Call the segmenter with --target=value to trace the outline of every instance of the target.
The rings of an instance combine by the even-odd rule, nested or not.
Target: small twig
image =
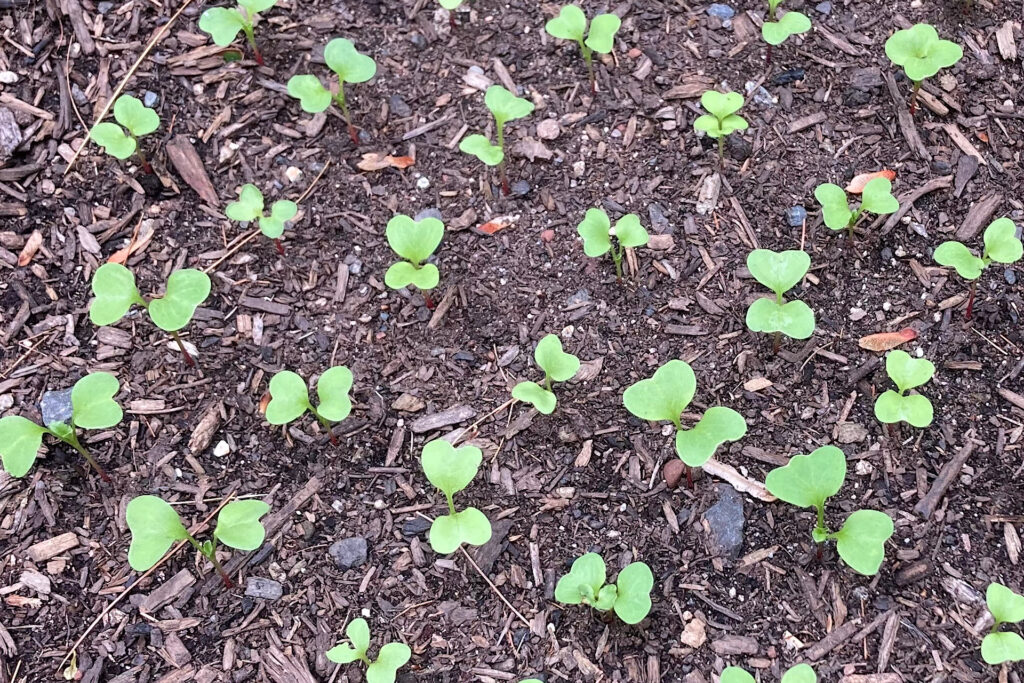
[[[492,590],[504,603],[527,627],[531,626],[530,622],[506,599],[500,591],[482,571],[472,558],[461,545],[459,549],[474,568],[485,581]]]

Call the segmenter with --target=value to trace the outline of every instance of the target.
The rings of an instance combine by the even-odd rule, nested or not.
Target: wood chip
[[[167,154],[178,173],[193,190],[207,203],[214,207],[219,207],[219,200],[215,189],[197,152],[192,144],[186,136],[177,133],[165,146]]]
[[[744,385],[744,390],[752,392],[756,392],[773,386],[773,382],[765,377],[756,377],[747,381]]]
[[[1000,54],[1003,60],[1012,61],[1017,60],[1017,49],[1016,42],[1014,38],[1014,22],[1008,18],[996,32],[995,36]]]
[[[152,614],[181,595],[186,590],[195,584],[197,578],[187,569],[182,569],[176,574],[145,597],[139,605],[140,613]]]
[[[944,130],[953,142],[966,154],[975,157],[981,165],[989,165],[980,152],[960,130],[958,126],[954,123],[947,123],[942,126]]]
[[[942,468],[928,493],[914,506],[914,511],[927,520],[931,518],[949,487],[958,476],[962,468],[975,449],[975,444],[974,440],[968,440],[952,459]]]
[[[432,431],[468,420],[474,417],[478,412],[470,406],[458,405],[441,412],[426,415],[415,420],[409,425],[413,432],[418,434]]]
[[[77,535],[71,531],[57,536],[41,541],[29,547],[27,551],[29,557],[34,563],[38,564],[79,545],[79,541]]]
[[[773,502],[778,499],[769,492],[761,482],[745,477],[738,470],[713,458],[702,466],[703,471],[708,474],[724,480],[740,493],[745,493],[765,502]]]
[[[822,111],[818,111],[791,122],[788,129],[788,134],[796,133],[823,122],[827,119],[827,115]]]
[[[969,210],[967,215],[955,234],[956,239],[962,242],[966,242],[976,237],[983,227],[987,226],[995,212],[1003,200],[1003,196],[996,192],[989,195],[973,204]]]

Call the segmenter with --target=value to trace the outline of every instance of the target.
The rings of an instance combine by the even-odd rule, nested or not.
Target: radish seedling
[[[513,398],[533,405],[541,414],[550,415],[558,403],[552,388],[552,382],[564,382],[576,375],[580,366],[579,358],[564,351],[560,340],[556,334],[548,334],[538,342],[534,355],[535,362],[545,372],[544,385],[529,381],[520,382],[511,390]]]
[[[89,306],[90,321],[99,326],[110,325],[121,319],[135,303],[147,310],[150,318],[157,327],[169,333],[177,344],[189,366],[194,367],[195,363],[178,335],[178,331],[188,325],[197,307],[207,299],[211,288],[210,278],[201,271],[193,269],[181,269],[171,273],[168,279],[163,297],[147,299],[140,294],[131,271],[118,263],[106,263],[98,268],[93,277],[92,290],[94,297]]]
[[[915,427],[922,428],[929,426],[933,419],[933,407],[928,398],[919,394],[906,395],[906,391],[922,385],[931,379],[935,371],[935,366],[927,359],[911,357],[907,352],[900,350],[892,350],[886,357],[886,373],[897,386],[899,391],[888,390],[878,396],[874,408],[876,418],[881,422],[887,424],[906,422]]]
[[[813,540],[818,544],[818,556],[821,556],[821,544],[828,540],[835,540],[840,557],[856,572],[869,576],[876,575],[884,558],[884,545],[894,532],[893,520],[883,512],[872,510],[857,510],[850,515],[838,532],[830,532],[825,523],[824,508],[827,499],[837,494],[845,479],[847,466],[845,454],[835,446],[823,446],[809,454],[793,456],[787,465],[773,470],[766,477],[765,484],[769,492],[784,501],[799,507],[814,507],[817,512],[817,523],[812,533]]]
[[[122,410],[114,398],[120,389],[120,384],[113,375],[103,372],[96,372],[84,376],[75,383],[70,392],[70,412],[56,415],[45,427],[21,416],[8,416],[0,419],[0,456],[4,470],[13,477],[23,477],[35,462],[44,435],[49,434],[68,445],[82,455],[104,481],[110,481],[109,476],[88,451],[81,445],[76,433],[76,429],[105,429],[119,424],[123,416]]]
[[[212,563],[227,588],[233,585],[216,556],[216,545],[218,541],[232,548],[248,551],[261,547],[265,537],[265,530],[259,519],[270,511],[270,506],[260,500],[236,500],[225,505],[218,514],[216,526],[209,541],[200,542],[188,532],[174,508],[158,496],[142,495],[131,500],[126,507],[126,521],[132,535],[128,555],[129,565],[136,571],[145,572],[157,564],[175,542],[186,540]]]
[[[430,216],[416,221],[406,215],[399,214],[390,219],[386,227],[386,238],[393,251],[404,259],[391,265],[385,273],[385,284],[392,289],[401,289],[413,284],[422,291],[433,290],[439,283],[439,272],[435,264],[425,263],[438,247],[444,235],[445,227],[441,220]]]
[[[963,50],[957,43],[948,40],[940,39],[935,28],[927,24],[919,23],[908,29],[899,30],[887,39],[884,48],[886,54],[892,63],[903,67],[906,75],[913,85],[910,106],[911,116],[915,113],[921,82],[926,78],[934,76],[941,68],[953,66],[963,57]]]
[[[285,224],[297,214],[298,208],[297,204],[289,200],[278,200],[271,205],[270,214],[264,214],[264,198],[262,193],[254,184],[244,184],[240,190],[239,200],[228,205],[225,209],[225,214],[228,218],[241,222],[248,222],[257,221],[261,232],[267,237],[272,239],[279,253],[283,255],[284,251],[280,239],[285,228]]]
[[[576,41],[580,48],[587,67],[592,93],[596,93],[596,79],[593,64],[593,53],[609,54],[613,49],[615,36],[621,25],[621,20],[617,15],[609,13],[596,15],[590,22],[588,32],[588,21],[583,11],[575,5],[566,5],[561,8],[559,15],[548,21],[545,26],[545,31],[554,38]]]
[[[271,8],[276,4],[277,0],[238,0],[238,8],[218,7],[211,7],[203,12],[199,20],[199,28],[210,35],[215,44],[222,47],[230,45],[235,39],[240,30],[244,33],[258,63],[261,67],[265,63],[254,37],[254,26],[259,19],[259,14]]]
[[[807,304],[799,300],[784,302],[783,294],[800,282],[810,267],[810,258],[806,252],[795,250],[776,252],[759,248],[747,256],[747,268],[755,279],[775,293],[775,298],[759,298],[751,304],[746,313],[746,325],[753,332],[774,333],[773,351],[777,353],[780,345],[780,333],[795,339],[807,339],[813,334],[815,327],[815,315]]]
[[[468,136],[461,141],[459,147],[462,152],[475,156],[487,166],[499,166],[503,194],[507,196],[510,192],[505,166],[505,153],[504,126],[507,122],[528,116],[534,109],[534,104],[526,99],[517,97],[501,85],[491,85],[485,93],[485,104],[494,117],[497,145],[493,144],[486,136],[478,134]]]
[[[368,81],[375,75],[377,66],[372,58],[357,51],[351,41],[339,37],[328,42],[324,51],[324,59],[328,67],[336,74],[338,81],[337,95],[324,87],[318,77],[310,74],[292,76],[287,83],[287,91],[290,96],[299,100],[301,108],[308,113],[317,113],[325,111],[333,101],[339,107],[347,124],[349,135],[353,145],[358,145],[359,141],[356,129],[353,124],[346,99],[344,87],[346,83],[358,84]]]
[[[620,571],[614,584],[606,584],[606,567],[601,555],[588,552],[575,560],[568,574],[560,578],[555,587],[555,600],[564,604],[586,604],[604,613],[611,609],[624,622],[631,625],[639,623],[649,614],[652,605],[650,596],[654,581],[650,567],[642,562],[631,563]]]
[[[954,268],[960,276],[971,281],[970,292],[966,310],[966,319],[971,319],[977,281],[984,270],[993,262],[1004,264],[1011,264],[1021,259],[1024,251],[1021,240],[1016,236],[1016,226],[1010,219],[1005,217],[993,221],[986,229],[984,235],[984,249],[980,258],[974,255],[969,248],[957,241],[948,241],[939,245],[934,252],[934,259],[941,265]]]
[[[796,665],[785,672],[782,677],[781,683],[817,683],[818,679],[812,667],[804,663]],[[724,669],[720,678],[720,683],[756,683],[754,677],[746,671],[738,667],[731,666]]]
[[[670,360],[656,371],[651,378],[638,381],[626,389],[623,395],[623,404],[631,414],[641,419],[655,422],[666,421],[673,423],[676,430],[675,446],[676,452],[686,466],[688,484],[692,487],[692,473],[689,468],[703,466],[724,442],[738,440],[746,434],[747,426],[743,416],[730,408],[718,406],[709,408],[694,426],[687,430],[682,427],[681,416],[692,400],[696,389],[696,377],[689,364],[681,360]]]
[[[824,223],[832,230],[847,230],[849,244],[853,243],[855,226],[865,211],[878,215],[894,214],[899,208],[898,200],[891,194],[892,185],[890,179],[883,177],[878,177],[871,180],[864,186],[860,204],[856,211],[851,211],[845,190],[837,185],[829,183],[820,184],[814,191],[815,197],[821,205]]]
[[[339,644],[327,651],[326,658],[334,663],[345,664],[360,661],[366,665],[366,683],[394,683],[398,670],[408,662],[411,656],[411,649],[403,643],[395,642],[385,644],[379,649],[376,660],[371,660],[367,654],[370,644],[370,633],[368,624],[363,618],[353,619],[347,626],[345,632],[348,642]]]
[[[271,378],[269,385],[270,401],[266,407],[265,417],[270,424],[277,425],[287,424],[299,418],[308,411],[316,418],[327,433],[333,446],[339,444],[331,428],[331,424],[343,421],[350,414],[352,405],[349,395],[353,382],[353,375],[346,366],[336,366],[329,369],[318,378],[316,387],[319,404],[315,407],[310,403],[306,382],[295,372],[285,370],[277,373]]]
[[[785,42],[790,36],[808,31],[811,27],[811,20],[805,15],[796,11],[787,11],[781,18],[777,18],[777,12],[782,0],[768,0],[768,18],[762,25],[762,37],[768,44],[766,60],[770,66],[772,59],[772,48]]]
[[[577,231],[584,241],[584,252],[588,257],[597,258],[610,252],[615,266],[617,279],[622,280],[622,258],[626,248],[634,248],[646,245],[649,239],[647,231],[642,227],[639,217],[635,214],[624,215],[617,221],[613,229],[605,211],[597,208],[587,209],[584,220],[577,226]],[[616,243],[613,247],[611,236],[615,237]]]
[[[138,139],[153,132],[159,127],[160,119],[156,111],[145,106],[141,100],[129,95],[123,95],[114,102],[113,113],[117,124],[110,122],[98,122],[90,132],[90,137],[110,155],[120,160],[128,159],[132,154],[137,154],[145,173],[151,173],[152,169],[138,146]]]
[[[997,665],[1007,662],[1024,661],[1024,639],[1017,633],[999,630],[1002,624],[1024,622],[1024,596],[1018,594],[998,583],[993,583],[988,586],[986,593],[987,607],[993,618],[994,623],[990,631],[983,639],[981,649],[982,656],[985,662],[991,665]]]
[[[701,106],[710,113],[699,116],[694,122],[694,128],[717,140],[718,152],[720,163],[724,164],[724,138],[733,132],[745,130],[749,127],[748,122],[736,113],[744,104],[743,96],[734,92],[720,93],[716,91],[706,91],[701,98]]]
[[[429,540],[432,549],[439,554],[446,555],[456,551],[462,543],[478,546],[485,544],[491,537],[492,532],[489,520],[479,509],[470,506],[458,512],[454,506],[453,495],[467,487],[475,476],[482,461],[482,454],[479,448],[467,445],[456,449],[447,441],[438,439],[425,444],[421,456],[421,465],[429,482],[444,493],[447,501],[449,514],[437,516],[430,527]]]

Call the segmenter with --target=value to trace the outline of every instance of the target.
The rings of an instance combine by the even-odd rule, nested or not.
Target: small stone
[[[411,115],[411,109],[400,95],[395,94],[390,96],[388,101],[391,112],[400,117],[407,117]]]
[[[858,307],[851,307],[849,315],[850,319],[855,322],[861,320],[867,315],[867,311],[862,308]]]
[[[718,486],[719,497],[717,502],[703,514],[704,527],[708,535],[708,541],[709,549],[713,556],[724,556],[730,558],[737,558],[743,545],[743,533],[745,521],[742,496],[731,486],[723,484]]]
[[[892,260],[894,255],[892,249],[888,247],[884,247],[880,252],[880,257],[883,261],[888,262]]]
[[[277,600],[281,598],[283,594],[283,589],[281,584],[276,581],[270,579],[250,576],[247,580],[245,595],[250,597],[271,600]]]
[[[757,104],[769,108],[774,107],[776,100],[764,87],[758,85],[752,81],[748,81],[745,85],[745,90],[748,96],[752,96],[753,101]]]
[[[915,221],[911,221],[909,226],[914,232],[923,237],[927,238],[928,234],[927,230],[923,224]],[[904,256],[906,254],[901,254],[900,257]]]
[[[829,15],[832,10],[832,3],[826,0],[825,2],[821,2],[815,5],[815,10],[824,15]]]
[[[553,241],[555,237],[555,233],[553,229],[547,229],[542,231],[540,235],[541,240],[547,243],[549,243]]]
[[[671,233],[671,226],[663,208],[659,203],[653,203],[648,206],[648,211],[652,229],[658,233]]]
[[[417,536],[425,532],[431,527],[432,521],[416,516],[405,521],[402,526],[402,534],[407,537],[412,537]]]
[[[392,404],[392,409],[404,412],[419,412],[425,408],[425,402],[420,398],[408,393],[402,393]]]
[[[294,166],[289,166],[285,171],[285,177],[292,183],[298,182],[302,178],[303,174],[302,170]]]
[[[581,160],[580,161],[574,162],[572,166],[573,172],[574,177],[578,178],[583,176],[585,172],[585,162]]]
[[[1013,268],[1005,268],[1004,271],[1004,277],[1006,282],[1010,285],[1014,285],[1017,281],[1017,277]]]
[[[435,207],[430,207],[419,212],[414,216],[414,220],[418,222],[426,218],[434,218],[438,220],[443,220],[440,210]]]
[[[214,447],[214,455],[218,457],[223,457],[229,454],[231,449],[229,445],[226,441],[222,440]]]
[[[673,458],[665,463],[663,470],[663,475],[666,485],[670,489],[675,489],[679,484],[686,467],[685,463],[677,458]]]
[[[363,263],[360,259],[356,258],[352,262],[348,264],[348,270],[351,275],[359,275],[361,272],[363,267]]]
[[[58,391],[48,391],[44,393],[40,401],[40,408],[42,415],[43,424],[48,426],[59,423],[70,424],[73,412],[71,398],[72,388]]]
[[[101,15],[105,15],[110,12],[113,8],[113,2],[107,1],[102,1],[97,4],[97,10]]]
[[[707,14],[721,19],[723,22],[732,18],[735,14],[735,10],[727,5],[719,3],[712,3],[706,10]]]
[[[146,107],[151,108],[155,107],[159,99],[158,94],[150,90],[146,90],[143,94],[143,103]]]
[[[944,175],[951,172],[951,167],[950,163],[942,159],[935,158],[931,163],[931,168],[933,172]]]
[[[428,44],[426,38],[422,35],[418,33],[414,33],[409,36],[409,40],[412,45],[418,49],[422,50],[426,48]]]
[[[328,552],[330,556],[338,567],[344,571],[361,566],[366,562],[368,549],[366,538],[357,537],[353,537],[340,540],[331,545]]]
[[[739,135],[730,135],[727,139],[726,147],[728,155],[733,159],[739,162],[745,161],[752,155],[752,144],[743,137]]]
[[[1000,112],[1005,113],[1014,113],[1014,104],[1012,100],[1006,99],[996,107]]]
[[[11,71],[5,71],[0,71],[0,83],[7,84],[12,84],[16,83],[19,79],[17,74]]]
[[[686,626],[680,636],[680,639],[682,643],[692,648],[697,649],[704,645],[707,639],[705,622],[699,617],[694,617]]]
[[[844,444],[858,443],[864,441],[868,434],[866,428],[860,424],[848,422],[842,422],[837,425],[836,432],[836,440]]]
[[[772,79],[771,83],[778,86],[787,85],[804,79],[806,74],[804,68],[794,68],[783,72],[777,75]]]
[[[545,140],[555,140],[560,136],[561,130],[558,121],[554,119],[546,119],[537,124],[537,128],[536,130],[538,138]]]
[[[519,180],[511,184],[511,191],[512,195],[519,197],[527,195],[531,189],[529,182],[525,180]]]
[[[581,289],[567,299],[566,304],[567,307],[573,306],[588,302],[590,299],[590,295],[588,289]]]
[[[806,209],[802,206],[797,205],[787,209],[786,214],[788,225],[792,227],[798,227],[802,226],[807,217]]]
[[[419,190],[425,190],[429,188],[431,184],[429,178],[422,176],[417,179],[416,185]]]

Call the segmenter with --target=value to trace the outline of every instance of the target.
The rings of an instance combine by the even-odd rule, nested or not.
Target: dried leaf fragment
[[[28,265],[42,244],[43,237],[40,231],[33,230],[20,253],[18,259],[18,266],[21,267]]]
[[[406,169],[414,164],[415,160],[409,156],[402,156],[398,157],[384,154],[380,152],[370,152],[362,154],[362,159],[357,163],[357,167],[361,170],[370,172],[375,171],[379,171],[388,168]]]
[[[867,183],[876,178],[883,177],[891,181],[895,179],[896,173],[891,170],[886,169],[879,171],[859,174],[852,179],[845,189],[848,193],[858,194],[862,193]]]
[[[859,341],[859,346],[865,349],[878,352],[883,352],[897,347],[905,343],[916,339],[918,335],[916,329],[907,327],[897,332],[886,332],[873,334],[862,337]]]

